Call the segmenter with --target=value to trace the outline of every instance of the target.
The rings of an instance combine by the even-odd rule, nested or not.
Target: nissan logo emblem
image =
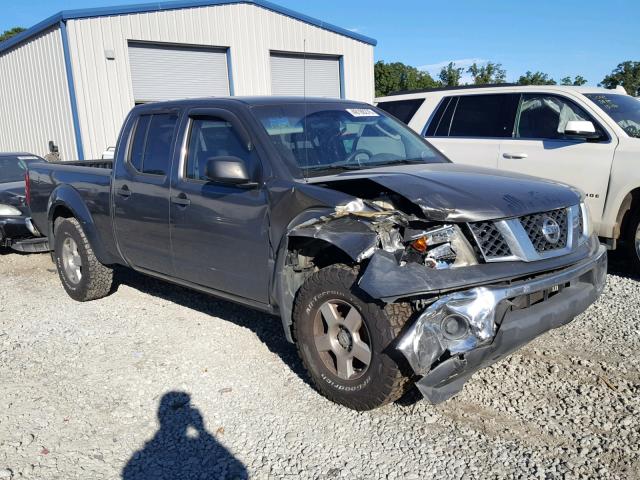
[[[543,219],[541,231],[546,241],[553,245],[557,244],[560,239],[560,226],[556,221],[549,217],[544,217]]]

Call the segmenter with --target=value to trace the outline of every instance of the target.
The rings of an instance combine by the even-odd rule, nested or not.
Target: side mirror
[[[251,180],[244,161],[237,157],[229,156],[210,157],[207,162],[205,175],[208,180],[213,182],[231,185],[250,187],[258,185]]]
[[[592,139],[596,139],[600,138],[600,134],[596,130],[594,124],[590,121],[579,121],[571,120],[573,121],[568,121],[563,132],[565,136],[573,138]]]

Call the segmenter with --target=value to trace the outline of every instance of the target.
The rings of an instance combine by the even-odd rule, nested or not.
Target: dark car
[[[25,176],[28,166],[34,163],[45,162],[41,157],[27,153],[0,153],[0,247],[10,247],[18,251],[27,252],[48,251],[47,239],[40,236],[31,221],[29,209],[25,201],[26,196]]]
[[[521,175],[452,164],[421,137],[379,109],[359,102],[322,99],[237,97],[188,100],[136,106],[127,117],[120,134],[113,161],[31,165],[29,172],[30,202],[35,225],[48,236],[62,284],[70,297],[83,302],[110,294],[114,266],[119,265],[281,316],[287,339],[297,343],[300,357],[319,391],[333,401],[355,409],[371,409],[396,399],[414,382],[431,402],[440,402],[457,393],[472,374],[548,330],[566,324],[598,298],[606,281],[607,253],[592,233],[581,194],[566,186]]]

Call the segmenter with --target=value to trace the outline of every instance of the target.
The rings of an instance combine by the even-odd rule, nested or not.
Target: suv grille
[[[512,253],[510,248],[503,236],[492,221],[470,223],[469,225],[485,258],[498,258],[510,256]]]
[[[539,253],[543,253],[547,251],[565,248],[567,244],[567,239],[568,231],[567,224],[568,222],[567,209],[560,209],[542,213],[534,214],[521,217],[520,221],[536,251]],[[549,241],[543,232],[543,225],[550,220],[550,223],[559,227],[559,231],[555,242]]]

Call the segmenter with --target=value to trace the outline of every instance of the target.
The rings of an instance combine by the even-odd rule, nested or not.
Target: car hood
[[[429,219],[442,221],[461,222],[478,221],[514,217],[566,207],[580,203],[581,195],[577,190],[562,184],[529,176],[491,169],[448,163],[440,164],[414,165],[375,168],[310,179],[310,183],[321,183],[330,188],[336,182],[366,179],[406,198],[419,207]],[[340,188],[343,192],[348,189]]]

